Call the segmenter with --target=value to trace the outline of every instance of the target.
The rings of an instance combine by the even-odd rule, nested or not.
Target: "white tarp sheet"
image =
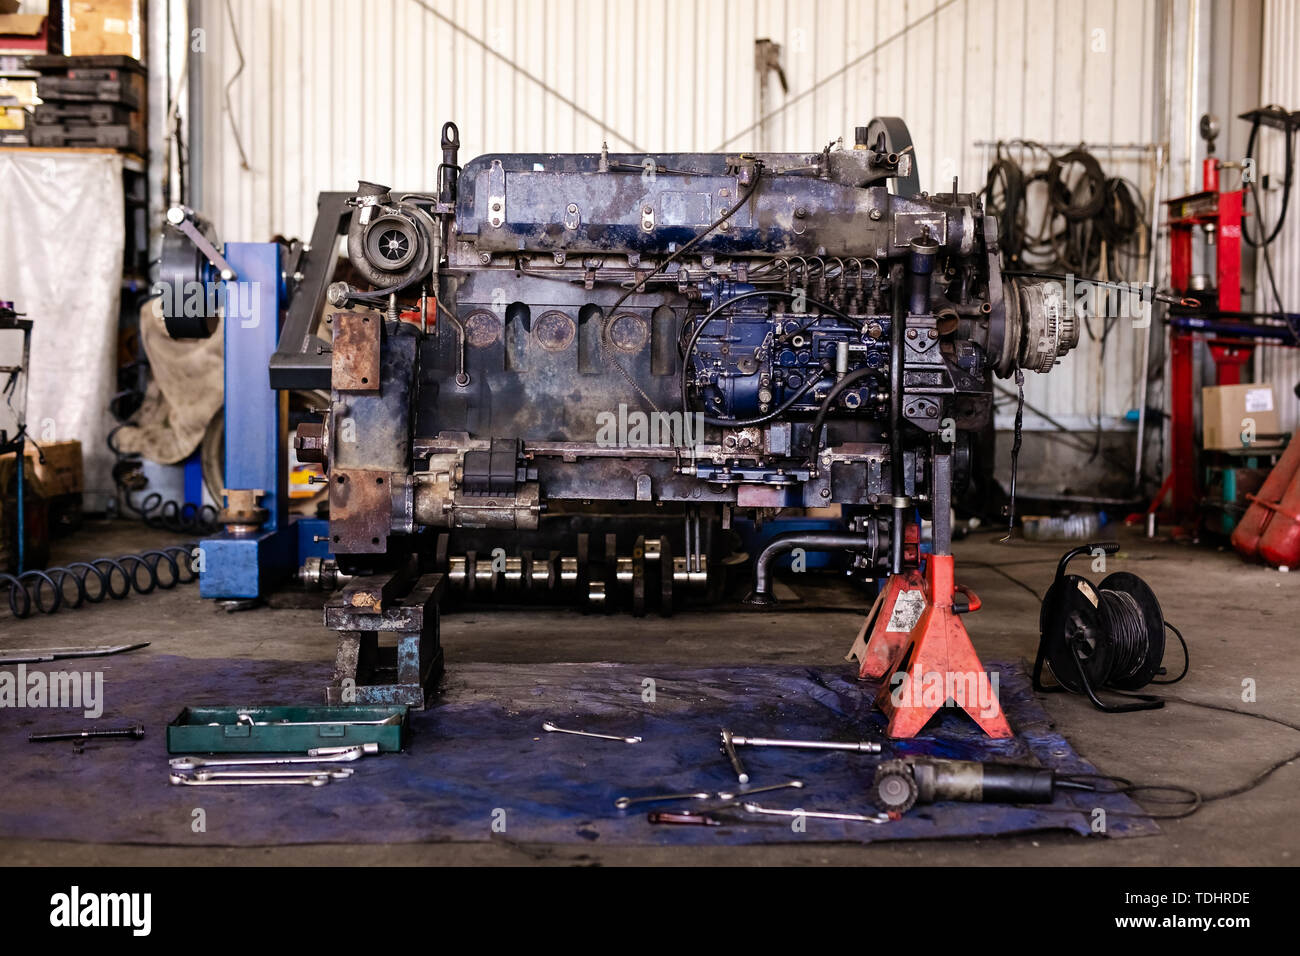
[[[13,300],[16,310],[34,320],[27,412],[28,432],[37,442],[76,439],[83,445],[87,510],[101,510],[114,495],[111,469],[113,458],[105,442],[112,420],[107,407],[116,387],[116,352],[124,243],[123,158],[119,155],[58,150],[0,150],[0,300]]]

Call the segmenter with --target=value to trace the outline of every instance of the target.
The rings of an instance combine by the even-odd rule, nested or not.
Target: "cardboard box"
[[[44,464],[37,462],[35,472],[49,497],[68,494],[81,494],[84,490],[82,447],[79,440],[68,440],[42,444],[41,448],[46,459]]]
[[[84,475],[81,443],[77,440],[69,440],[41,444],[46,461],[41,464],[36,448],[29,442],[25,447],[26,471],[36,482],[43,496],[50,498],[63,495],[80,494],[84,492]],[[12,469],[15,458],[14,452],[0,456],[0,465]]]
[[[67,34],[66,51],[71,56],[94,55],[125,55],[139,60],[143,58],[141,0],[70,0],[67,10],[66,30]]]
[[[0,99],[7,97],[12,97],[17,100],[17,105],[25,107],[34,107],[39,102],[37,92],[37,81],[33,79],[24,79],[0,76]]]
[[[1202,388],[1202,445],[1205,450],[1241,450],[1249,446],[1242,439],[1249,426],[1255,437],[1281,432],[1275,391],[1270,383],[1253,383],[1249,384],[1207,387]],[[1279,440],[1261,440],[1256,442],[1261,448],[1279,445]]]
[[[0,14],[0,53],[33,54],[43,54],[49,51],[48,18],[41,14]]]

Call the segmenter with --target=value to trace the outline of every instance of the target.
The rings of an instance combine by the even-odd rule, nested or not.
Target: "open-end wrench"
[[[721,736],[722,749],[730,762],[740,784],[748,784],[749,777],[735,749],[732,732],[723,728]]]
[[[330,777],[324,774],[311,776],[284,776],[269,778],[215,779],[204,779],[180,773],[169,773],[169,780],[172,785],[198,786],[257,785],[305,785],[315,787],[326,786],[330,781]]]
[[[239,767],[243,766],[346,762],[360,759],[366,751],[360,745],[339,752],[326,755],[303,755],[299,754],[274,756],[227,758],[180,757],[171,759],[168,764],[174,770],[195,770],[205,767]]]
[[[782,816],[787,817],[799,817],[879,824],[889,822],[890,817],[886,814],[865,815],[849,813],[822,811],[810,811],[798,809],[792,810],[765,808],[755,803],[746,802],[742,805],[744,810],[751,813]]]
[[[695,792],[693,793],[682,793],[635,797],[622,796],[613,801],[616,809],[625,809],[634,804],[652,802],[693,799],[707,799],[711,797],[711,792]]]
[[[549,721],[542,723],[542,729],[547,732],[555,732],[600,739],[612,740],[632,744],[643,742],[641,736],[620,736],[581,731],[562,728]]]
[[[192,777],[201,780],[239,779],[278,779],[308,776],[317,777],[327,777],[331,779],[346,779],[354,773],[352,768],[340,767],[321,771],[288,769],[280,770],[242,770],[200,769],[192,772]]]
[[[717,795],[719,799],[731,801],[754,794],[790,788],[801,789],[805,786],[804,781],[794,780],[784,783],[769,785],[745,790],[741,792],[718,791]]]

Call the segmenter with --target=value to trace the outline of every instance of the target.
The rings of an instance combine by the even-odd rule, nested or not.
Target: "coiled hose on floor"
[[[113,558],[100,558],[37,570],[33,569],[17,575],[0,573],[0,588],[7,588],[7,605],[14,618],[26,618],[35,610],[43,614],[53,614],[62,608],[77,609],[88,603],[97,604],[108,598],[121,601],[131,593],[148,594],[157,589],[168,590],[179,584],[193,583],[199,577],[192,558],[197,547],[194,543],[185,543]]]

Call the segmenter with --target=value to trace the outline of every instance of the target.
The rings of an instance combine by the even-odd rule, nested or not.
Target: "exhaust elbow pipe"
[[[848,550],[867,550],[875,547],[876,535],[869,533],[806,531],[793,531],[778,535],[764,548],[755,561],[753,576],[753,589],[745,599],[745,603],[757,607],[771,606],[777,603],[771,592],[771,564],[776,557],[799,547],[819,551]]]

